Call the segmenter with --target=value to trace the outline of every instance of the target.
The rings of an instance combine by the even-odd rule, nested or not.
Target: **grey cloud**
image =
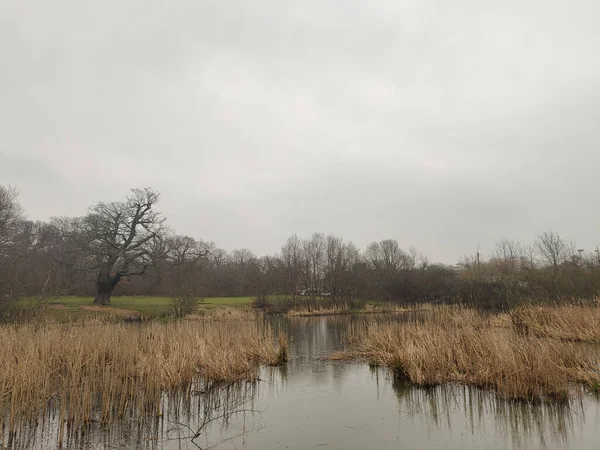
[[[549,227],[576,239],[587,249],[599,244],[596,175],[600,162],[598,120],[600,116],[600,33],[596,24],[600,6],[597,1],[459,2],[412,1],[202,2],[117,1],[95,2],[39,2],[8,0],[0,4],[0,182],[18,184],[29,217],[43,219],[50,215],[77,214],[96,201],[122,198],[129,187],[151,185],[163,192],[162,206],[173,228],[229,248],[248,247],[259,253],[276,251],[289,233],[334,232],[363,246],[370,240],[393,236],[405,246],[415,245],[431,258],[451,262],[480,243],[483,251],[490,251],[496,238],[510,236],[527,240]]]

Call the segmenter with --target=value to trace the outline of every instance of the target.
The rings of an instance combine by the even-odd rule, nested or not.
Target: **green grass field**
[[[93,305],[93,296],[62,296],[44,299],[43,310],[52,318],[60,322],[95,317],[111,317],[117,320],[136,317],[153,318],[168,318],[172,312],[172,298],[157,296],[112,296],[110,307]],[[209,297],[198,301],[198,312],[219,308],[250,308],[254,299],[252,295],[242,297]],[[286,299],[286,296],[270,296],[270,300]],[[368,305],[377,306],[380,302],[372,302]],[[34,299],[22,299],[23,304]]]
[[[63,296],[64,297],[53,298],[48,301],[49,312],[58,320],[66,319],[73,317],[91,316],[101,314],[124,316],[134,316],[155,317],[166,316],[172,312],[171,297],[147,296],[112,296],[110,307],[102,307],[93,305],[93,297]],[[198,310],[228,307],[250,307],[254,297],[209,297],[198,302]]]

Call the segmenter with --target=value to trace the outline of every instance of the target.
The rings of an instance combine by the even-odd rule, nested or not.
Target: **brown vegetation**
[[[516,333],[509,329],[490,327],[487,319],[470,309],[447,308],[439,310],[421,323],[389,324],[372,323],[360,330],[355,331],[352,337],[356,343],[358,353],[361,357],[389,367],[395,375],[417,385],[430,386],[451,382],[493,389],[505,398],[524,400],[537,400],[545,398],[567,399],[574,383],[581,383],[596,389],[600,384],[600,371],[597,360],[575,344]]]
[[[595,306],[562,305],[560,306],[534,306],[517,308],[510,314],[514,326],[517,331],[540,337],[545,337],[568,341],[591,342],[600,342],[600,308]]]
[[[289,317],[296,317],[319,316],[354,314],[373,314],[396,313],[401,313],[419,310],[422,311],[429,309],[431,305],[423,304],[412,307],[404,307],[392,303],[380,305],[368,305],[362,309],[355,309],[347,304],[342,304],[321,306],[317,302],[316,306],[309,307],[309,306],[293,308],[285,314]]]
[[[164,392],[190,392],[192,384],[222,381],[227,382],[255,379],[259,365],[275,365],[283,362],[282,355],[286,353],[287,341],[282,338],[278,346],[270,329],[255,322],[215,323],[199,323],[184,321],[166,325],[155,323],[139,326],[119,324],[50,324],[0,328],[0,361],[0,428],[12,432],[23,420],[35,422],[46,408],[51,408],[59,414],[61,423],[67,423],[72,427],[94,422],[106,424],[135,412],[139,417],[159,414]]]
[[[185,320],[200,321],[248,321],[255,320],[263,316],[262,312],[248,309],[232,308],[223,307],[209,310],[198,311],[197,313],[185,316]]]

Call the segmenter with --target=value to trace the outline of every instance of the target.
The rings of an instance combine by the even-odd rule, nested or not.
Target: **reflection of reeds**
[[[279,333],[279,347],[276,358],[276,361],[270,365],[282,365],[288,362],[288,339],[286,333]]]
[[[259,381],[244,381],[232,383],[205,383],[198,380],[189,390],[165,392],[162,396],[160,412],[153,414],[149,412],[144,416],[134,415],[128,416],[107,426],[94,422],[78,428],[67,426],[63,428],[63,447],[77,449],[114,448],[158,448],[169,447],[168,443],[173,441],[202,443],[202,447],[209,447],[227,439],[223,432],[231,419],[254,415],[260,412],[254,404],[259,388]],[[41,422],[20,428],[12,442],[5,442],[7,448],[14,450],[22,450],[36,448],[56,448],[56,437],[59,432],[59,416],[51,410]],[[253,432],[255,428],[251,425],[244,428],[245,433]]]
[[[390,324],[372,323],[359,330],[354,330],[351,337],[356,344],[359,353],[363,358],[375,361],[390,368],[396,376],[421,386],[434,386],[442,383],[453,382],[493,389],[505,398],[527,400],[549,397],[561,400],[568,399],[572,383],[582,383],[594,387],[600,386],[600,373],[596,360],[582,349],[571,343],[538,338],[534,336],[516,333],[509,329],[491,327],[488,320],[475,311],[461,308],[442,308],[438,312],[427,316],[423,321],[403,324]]]
[[[258,365],[281,364],[281,353],[269,328],[254,322],[217,323],[184,321],[170,324],[154,323],[138,326],[120,324],[68,325],[33,325],[0,328],[0,362],[0,429],[5,429],[10,436],[23,421],[36,422],[40,417],[40,412],[49,407],[58,413],[61,422],[72,428],[95,422],[106,424],[134,415],[159,414],[164,392],[189,391],[194,380],[231,382],[256,378]]]
[[[471,433],[487,433],[486,426],[494,427],[501,437],[510,437],[514,448],[527,448],[532,447],[530,440],[537,437],[541,443],[550,440],[566,443],[573,430],[575,419],[584,415],[582,403],[573,401],[563,402],[544,402],[535,405],[503,399],[476,388],[452,386],[447,385],[429,389],[421,389],[407,384],[401,380],[396,380],[393,386],[396,392],[402,413],[408,417],[417,416],[426,420],[428,425],[437,428],[447,428],[450,432],[454,426],[463,426],[462,417],[464,415],[465,423]]]
[[[587,307],[575,305],[564,305],[560,306],[533,306],[517,308],[510,313],[515,329],[520,332],[532,334],[536,336],[570,341],[589,342],[600,342],[600,307]]]

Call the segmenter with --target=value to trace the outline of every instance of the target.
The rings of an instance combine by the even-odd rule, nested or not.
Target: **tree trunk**
[[[106,273],[102,273],[98,275],[97,284],[97,293],[93,303],[104,306],[110,306],[111,296],[115,286],[117,285],[121,278],[121,275],[117,273],[116,275],[112,276]]]

